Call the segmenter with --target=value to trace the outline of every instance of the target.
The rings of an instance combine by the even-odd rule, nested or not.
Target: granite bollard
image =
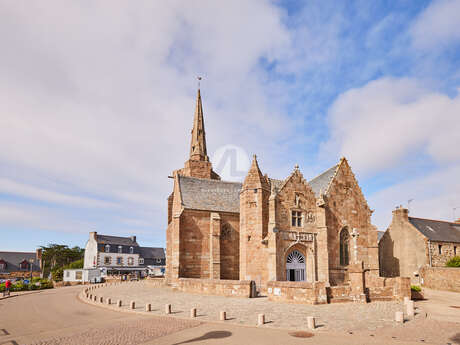
[[[131,301],[130,304],[130,309],[135,309],[135,301]]]
[[[190,316],[191,318],[195,318],[197,313],[197,309],[196,308],[192,308],[190,311]]]
[[[171,314],[171,304],[166,304],[165,307],[165,314]]]
[[[399,311],[395,313],[395,321],[399,323],[403,323],[404,321],[404,313],[400,311]]]
[[[308,328],[312,330],[314,330],[316,328],[315,317],[311,316],[308,316],[307,319]]]
[[[261,326],[259,325],[264,325],[265,323],[265,315],[263,314],[258,314],[258,325]]]
[[[151,310],[151,304],[149,303],[147,303],[145,307],[145,310],[148,312],[152,311]]]
[[[225,321],[226,319],[226,312],[224,311],[220,311],[220,319],[221,321]]]
[[[408,317],[414,317],[415,314],[414,301],[410,300],[410,302],[409,300],[406,306],[407,312]]]

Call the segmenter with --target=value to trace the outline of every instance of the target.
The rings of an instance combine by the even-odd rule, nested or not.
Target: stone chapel
[[[346,159],[342,158],[338,163],[311,180],[305,179],[297,165],[284,180],[275,179],[263,174],[255,156],[243,183],[222,181],[213,168],[208,156],[201,95],[198,89],[191,139],[190,156],[183,168],[173,171],[174,188],[168,199],[167,256],[166,280],[171,283],[181,278],[192,278],[222,280],[253,280],[258,289],[265,290],[269,281],[323,282],[330,286],[348,284],[351,264],[359,263],[365,278],[378,277],[379,268],[377,230],[371,223],[371,210]]]

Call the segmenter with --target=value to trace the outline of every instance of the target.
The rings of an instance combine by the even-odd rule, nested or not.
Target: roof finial
[[[297,170],[299,170],[299,165],[297,164],[296,163],[294,169]]]
[[[202,77],[201,76],[197,76],[198,82],[198,90],[200,90],[200,82],[202,79]]]

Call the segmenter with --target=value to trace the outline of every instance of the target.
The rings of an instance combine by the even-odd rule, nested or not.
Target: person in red
[[[5,283],[5,290],[3,295],[6,296],[4,295],[8,295],[9,297],[10,293],[11,284],[10,280],[7,280]]]

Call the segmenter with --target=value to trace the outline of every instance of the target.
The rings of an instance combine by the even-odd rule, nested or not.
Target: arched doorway
[[[294,250],[288,255],[286,259],[286,263],[287,281],[305,281],[306,273],[305,275],[306,267],[305,260],[305,256],[301,254],[298,250]]]

